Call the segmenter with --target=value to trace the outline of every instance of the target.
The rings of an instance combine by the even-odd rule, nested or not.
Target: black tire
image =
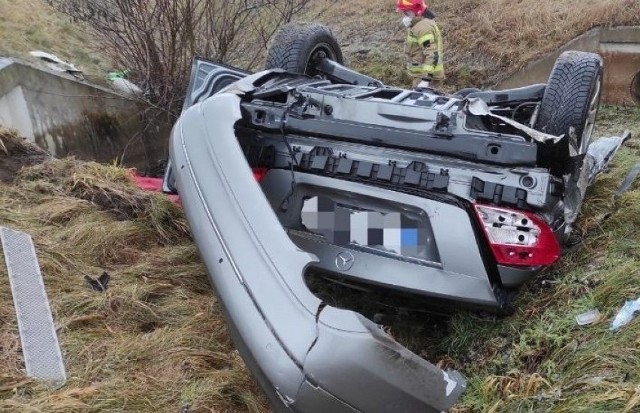
[[[630,92],[633,99],[636,103],[640,105],[640,72],[638,72],[634,77],[630,88]]]
[[[569,51],[561,54],[555,63],[542,99],[538,116],[534,128],[540,131],[553,135],[563,135],[567,137],[555,144],[547,143],[539,145],[538,162],[540,166],[549,168],[560,174],[567,173],[566,166],[571,153],[570,145],[574,147],[577,155],[585,154],[594,127],[602,89],[603,65],[601,57],[597,54],[584,52]]]
[[[313,67],[313,62],[319,58],[326,57],[340,64],[344,63],[341,49],[335,37],[329,28],[323,25],[315,23],[292,23],[285,26],[278,32],[269,48],[266,60],[265,69],[272,69],[280,68],[290,72],[314,76],[318,74]]]

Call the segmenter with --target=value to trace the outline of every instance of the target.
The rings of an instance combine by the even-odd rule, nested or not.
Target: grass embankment
[[[615,334],[608,331],[611,320],[627,299],[636,299],[640,293],[640,179],[635,182],[630,191],[616,198],[614,194],[630,168],[640,161],[640,108],[604,107],[600,114],[597,136],[619,135],[625,128],[631,128],[634,137],[619,152],[608,171],[602,174],[588,192],[578,229],[584,235],[581,247],[563,258],[555,267],[525,285],[515,304],[515,315],[494,320],[478,318],[475,314],[461,312],[438,326],[438,332],[414,314],[409,322],[399,322],[390,331],[396,332],[398,339],[420,354],[443,365],[459,369],[469,380],[469,387],[454,412],[638,412],[640,408],[640,323],[636,320]],[[574,316],[596,307],[602,314],[601,322],[587,327],[578,327]]]
[[[226,332],[224,321],[190,237],[182,211],[160,195],[146,193],[135,188],[125,169],[71,160],[50,160],[21,171],[13,183],[0,183],[0,225],[28,232],[33,237],[57,328],[69,378],[66,386],[56,392],[25,378],[15,315],[4,260],[0,257],[0,411],[7,412],[260,412],[265,411],[263,398],[248,375]],[[4,131],[0,133],[0,169],[5,169],[7,158],[31,152],[34,157],[43,157],[31,147],[26,148],[16,136]],[[105,293],[93,291],[84,280],[85,274],[96,279],[105,269],[112,277]]]
[[[16,57],[33,62],[40,61],[29,55],[29,51],[40,50],[55,54],[60,58],[74,64],[91,80],[102,81],[106,72],[111,69],[106,59],[101,56],[90,35],[79,22],[72,22],[70,18],[56,11],[43,0],[0,0],[0,52],[0,56],[7,56]]]
[[[575,37],[596,26],[640,25],[640,2],[633,0],[543,0],[534,2],[499,0],[459,0],[454,2],[441,0],[427,2],[436,14],[444,36],[448,88],[475,86],[490,87],[534,60],[554,50]],[[303,19],[321,21],[331,26],[337,34],[351,65],[391,84],[403,85],[409,82],[404,72],[402,51],[405,35],[392,0],[374,0],[367,2],[336,2],[332,0],[318,0],[313,2]],[[44,0],[1,0],[0,5],[0,55],[16,56],[30,60],[29,51],[39,49],[51,52],[81,68],[92,80],[102,80],[106,72],[112,69],[87,30],[83,26],[51,8]]]
[[[592,28],[597,26],[640,25],[640,2],[633,0],[542,0],[533,2],[504,0],[433,0],[427,2],[435,13],[444,37],[444,52],[448,87],[491,86],[523,67],[530,62],[558,49],[562,45]],[[329,8],[319,19],[334,28],[352,65],[392,84],[407,84],[408,80],[402,70],[404,63],[402,52],[403,44],[406,34],[395,11],[395,3],[390,0],[373,0],[366,2],[341,2]],[[321,11],[331,0],[321,0],[316,3],[313,12]],[[308,18],[314,18],[315,14],[311,12]]]

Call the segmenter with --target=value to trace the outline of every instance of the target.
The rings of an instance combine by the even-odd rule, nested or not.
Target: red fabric
[[[135,182],[138,187],[144,190],[154,192],[162,192],[162,187],[163,179],[161,178],[144,177],[139,175],[136,171],[132,171],[132,175]],[[178,195],[173,195],[169,194],[168,197],[175,205],[181,206],[181,202]]]
[[[268,168],[253,168],[252,171],[255,179],[259,182],[265,177],[268,171]]]
[[[131,170],[132,176],[137,186],[142,189],[147,191],[156,192],[162,192],[163,178],[156,178],[140,176],[135,170]],[[253,168],[253,172],[255,179],[259,182],[262,180],[268,171],[268,168]],[[179,206],[182,206],[181,201],[178,195],[172,195],[167,195],[172,202]]]

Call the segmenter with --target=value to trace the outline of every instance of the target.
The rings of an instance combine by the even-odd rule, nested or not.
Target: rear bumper
[[[490,276],[479,245],[482,241],[477,239],[471,218],[467,210],[455,202],[449,203],[363,184],[324,176],[301,173],[295,173],[296,192],[291,197],[291,172],[287,170],[271,170],[261,182],[272,207],[285,227],[300,221],[300,215],[296,212],[301,210],[303,200],[311,196],[325,195],[366,209],[387,208],[394,206],[402,210],[411,210],[416,215],[423,217],[424,225],[428,227],[428,240],[431,260],[425,262],[378,254],[374,251],[361,250],[332,244],[319,237],[300,231],[291,231],[290,236],[298,247],[314,254],[320,261],[313,266],[353,279],[414,294],[449,300],[453,300],[486,307],[500,307],[492,286],[499,282],[496,270],[493,282]],[[353,259],[353,265],[341,271],[336,264],[336,258],[346,250]],[[286,211],[279,207],[286,198],[288,205]]]
[[[233,125],[240,116],[240,99],[235,95],[221,94],[187,110],[175,126],[171,141],[171,162],[176,182],[193,235],[213,285],[223,305],[233,338],[247,365],[266,393],[276,411],[323,412],[386,412],[409,411],[438,412],[449,409],[465,389],[465,381],[456,371],[444,372],[398,344],[374,324],[357,313],[326,306],[309,291],[303,280],[304,270],[315,262],[315,257],[299,249],[287,235],[252,174],[234,134]]]

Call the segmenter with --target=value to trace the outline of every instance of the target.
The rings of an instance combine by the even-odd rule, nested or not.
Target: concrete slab
[[[80,159],[111,163],[115,160],[144,171],[156,167],[166,156],[170,126],[162,123],[152,123],[150,129],[144,119],[150,110],[139,102],[119,95],[109,89],[78,80],[69,75],[38,67],[29,63],[13,59],[0,59],[0,125],[18,130],[21,134],[58,157],[75,156]]]
[[[629,105],[635,103],[633,88],[633,81],[635,77],[640,75],[640,38],[638,43],[601,43],[600,48],[600,52],[603,57],[605,66],[604,82],[605,86],[603,100],[608,103],[621,104]]]
[[[33,138],[34,134],[33,128],[29,114],[29,110],[21,85],[13,89],[0,98],[0,125],[6,125],[18,130],[21,136]]]
[[[593,52],[601,54],[604,61],[604,88],[602,98],[602,103],[630,105],[636,103],[635,94],[640,94],[640,91],[635,90],[634,78],[640,74],[640,26],[630,26],[628,27],[606,28],[596,28],[571,41],[562,47],[556,52],[550,54],[541,59],[530,64],[523,70],[512,75],[497,85],[496,89],[504,89],[523,86],[534,83],[546,83],[556,59],[563,51],[570,50]]]

